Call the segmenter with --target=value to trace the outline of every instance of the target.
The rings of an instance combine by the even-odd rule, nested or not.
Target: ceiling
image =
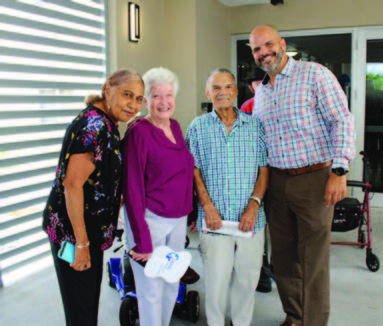
[[[224,5],[227,6],[232,7],[245,5],[264,4],[270,4],[270,0],[217,0],[220,2]]]

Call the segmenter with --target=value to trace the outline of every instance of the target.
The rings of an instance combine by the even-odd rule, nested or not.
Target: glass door
[[[355,92],[352,97],[354,101],[356,109],[354,112],[355,124],[357,136],[356,144],[357,152],[364,150],[369,155],[370,163],[369,180],[373,187],[374,195],[371,202],[372,206],[383,207],[383,27],[378,28],[373,28],[357,29],[355,32],[355,45],[353,53],[353,62],[355,62],[353,73],[354,79],[353,84]],[[362,163],[355,159],[353,166],[353,179],[357,179],[361,177],[362,169]]]
[[[365,104],[365,129],[364,150],[368,153],[371,167],[369,177],[374,192],[383,192],[383,39],[366,40],[366,81]]]

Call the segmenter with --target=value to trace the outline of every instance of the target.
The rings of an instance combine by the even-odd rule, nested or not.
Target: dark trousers
[[[271,268],[268,257],[269,252],[268,247],[268,240],[267,223],[264,228],[265,232],[264,252],[263,257],[263,263],[261,269],[260,277],[258,283],[258,285],[265,286],[271,286]]]
[[[63,303],[66,321],[66,326],[97,326],[98,320],[98,315],[100,292],[103,269],[103,253],[100,249],[90,248],[91,262],[91,268],[81,272],[77,271],[70,267],[68,263],[58,258],[57,255],[60,245],[51,242],[51,249]]]
[[[331,172],[330,167],[321,170],[297,176],[287,175],[275,168],[271,169],[268,192],[268,221],[271,239],[274,274],[279,294],[287,320],[294,322],[301,323],[305,326],[324,326],[328,324],[329,310],[329,263],[330,241],[330,227],[333,214],[333,206],[325,207],[325,187]]]

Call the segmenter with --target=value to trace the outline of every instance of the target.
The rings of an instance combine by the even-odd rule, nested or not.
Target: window
[[[62,140],[67,125],[84,106],[83,101],[87,94],[99,93],[106,76],[105,19],[106,15],[106,5],[103,0],[2,0],[0,4],[0,206],[0,287],[15,282],[28,274],[51,264],[50,249],[46,234],[41,230],[42,212],[53,180]]]

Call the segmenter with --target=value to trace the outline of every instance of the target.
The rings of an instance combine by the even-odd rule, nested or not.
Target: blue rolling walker
[[[136,321],[139,317],[137,297],[135,287],[134,276],[127,253],[125,252],[123,258],[110,258],[107,264],[109,286],[116,289],[120,296],[121,302],[119,317],[121,326],[136,326]],[[200,304],[199,293],[196,291],[187,291],[187,285],[196,283],[200,277],[194,270],[189,267],[180,281],[177,299],[173,313],[176,317],[187,320],[194,323],[198,321],[200,310]],[[117,235],[118,241],[121,241],[123,230],[118,230]],[[123,245],[113,250],[116,252],[123,247]],[[188,237],[186,240],[185,247],[187,247],[189,243]]]

